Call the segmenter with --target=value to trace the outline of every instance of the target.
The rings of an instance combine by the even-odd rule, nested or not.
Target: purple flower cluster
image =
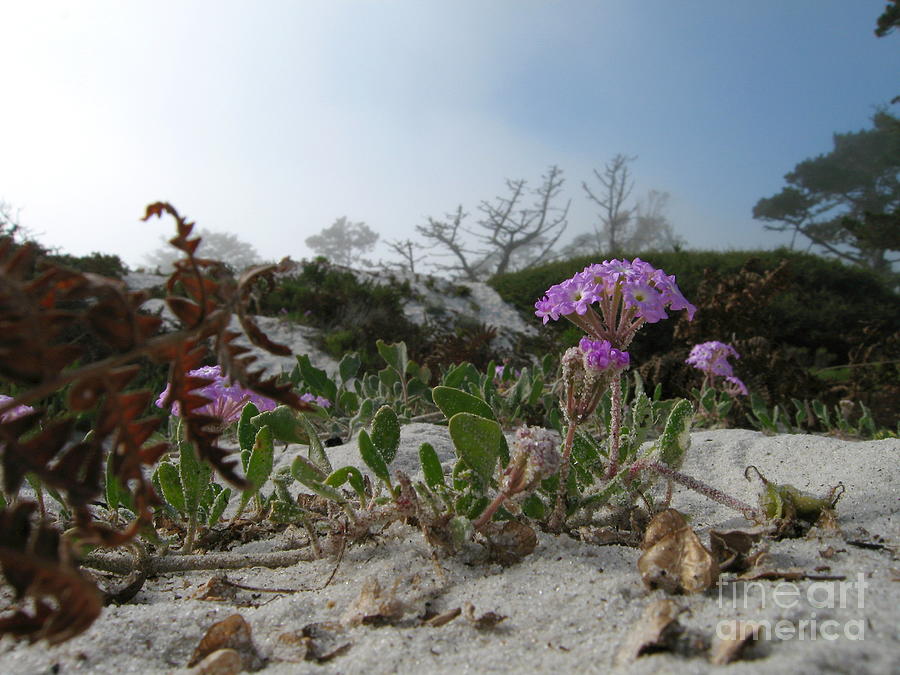
[[[210,399],[210,403],[200,408],[197,412],[220,419],[223,424],[229,424],[238,420],[246,403],[251,402],[261,411],[270,411],[276,407],[276,402],[230,382],[222,373],[220,365],[202,367],[188,372],[190,376],[211,379],[211,383],[195,391],[206,398]],[[166,408],[171,385],[167,385],[156,401],[156,405],[161,408]],[[171,407],[172,414],[180,416],[180,407],[178,402],[174,402]]]
[[[619,370],[627,368],[630,362],[630,355],[626,352],[614,348],[608,340],[592,340],[588,337],[583,337],[579,343],[579,348],[584,356],[585,367],[596,371]]]
[[[711,380],[713,376],[723,377],[731,386],[731,392],[747,395],[748,391],[744,383],[734,375],[733,370],[728,358],[740,358],[739,354],[731,345],[717,341],[708,341],[694,346],[685,362],[707,374]]]
[[[637,319],[647,323],[655,323],[667,317],[666,309],[687,311],[689,319],[693,319],[696,308],[684,298],[676,283],[674,275],[669,275],[636,257],[631,263],[626,260],[610,260],[588,266],[568,280],[550,287],[542,298],[535,303],[536,314],[545,324],[562,316],[575,320],[571,315],[585,316],[592,304],[599,304],[608,329],[615,330],[619,324],[613,319],[618,308],[612,306],[613,301],[621,299],[629,320]]]
[[[300,396],[300,400],[306,402],[313,403],[323,408],[327,408],[331,406],[331,402],[327,399],[321,396],[315,396],[310,393],[305,393]]]
[[[0,415],[0,422],[8,422],[16,419],[30,413],[35,412],[33,407],[25,405],[19,405],[7,410]],[[0,395],[0,406],[3,406],[13,400],[13,398],[6,395]]]

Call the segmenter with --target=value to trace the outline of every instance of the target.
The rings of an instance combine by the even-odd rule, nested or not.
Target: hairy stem
[[[564,441],[559,477],[559,483],[555,505],[548,524],[549,529],[554,532],[559,532],[562,528],[565,517],[568,476],[570,468],[570,457],[575,433],[577,426],[574,421],[570,421]]]
[[[620,437],[622,416],[621,375],[617,372],[611,383],[611,422],[609,431],[610,445],[610,449],[609,466],[607,472],[607,480],[611,480],[618,472],[619,468]]]
[[[683,485],[705,496],[710,499],[726,506],[741,513],[749,520],[757,520],[758,511],[748,504],[704,483],[697,479],[658,462],[650,460],[643,460],[633,464],[630,471],[634,472],[643,469],[648,469],[653,471]]]

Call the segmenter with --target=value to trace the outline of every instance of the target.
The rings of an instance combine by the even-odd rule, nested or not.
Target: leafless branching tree
[[[598,222],[595,226],[596,241],[600,250],[613,255],[623,249],[625,235],[634,214],[634,207],[628,207],[627,202],[635,185],[628,165],[637,158],[620,154],[614,156],[606,165],[602,173],[595,168],[593,172],[601,187],[592,190],[586,182],[581,182],[588,199],[600,207]]]
[[[439,269],[451,272],[467,280],[478,280],[490,275],[512,271],[546,259],[566,227],[569,203],[562,207],[556,205],[564,182],[561,169],[552,165],[543,176],[541,186],[529,191],[525,179],[505,181],[509,193],[505,196],[498,196],[493,202],[483,201],[478,208],[483,217],[470,229],[462,225],[467,215],[460,206],[442,222],[429,217],[427,225],[416,226],[417,231],[432,246],[443,250],[443,255],[455,259],[452,265],[437,265]],[[470,248],[465,235],[473,242]],[[534,198],[528,203],[529,194]]]
[[[439,270],[445,271],[468,280],[476,280],[482,277],[482,271],[483,259],[473,262],[477,256],[477,252],[467,248],[463,235],[469,232],[461,225],[469,213],[464,212],[461,204],[454,213],[446,215],[445,220],[439,220],[429,217],[426,225],[416,226],[416,231],[427,241],[427,247],[439,251],[433,254],[438,257],[449,257],[455,261],[450,264],[437,263],[435,267]]]
[[[424,247],[420,244],[408,238],[403,240],[394,240],[385,242],[390,249],[399,255],[401,261],[387,264],[382,263],[382,267],[386,269],[396,269],[416,275],[416,265],[426,258],[426,254],[418,254]]]

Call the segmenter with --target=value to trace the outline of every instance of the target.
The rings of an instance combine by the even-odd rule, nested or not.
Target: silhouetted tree
[[[361,261],[363,255],[372,251],[380,236],[363,222],[351,222],[345,217],[340,217],[330,226],[322,230],[319,234],[308,237],[304,243],[316,253],[325,257],[332,263],[349,267]]]
[[[385,242],[390,249],[398,254],[401,259],[399,263],[389,263],[383,266],[388,269],[394,268],[415,275],[416,273],[416,265],[420,262],[425,259],[426,255],[417,255],[417,252],[421,250],[423,246],[408,238],[404,240],[394,240]]]
[[[793,232],[792,248],[798,235],[808,238],[810,244],[846,261],[869,268],[888,276],[893,276],[892,267],[900,258],[890,256],[889,252],[898,250],[897,220],[900,205],[900,120],[884,111],[873,116],[873,129],[833,135],[834,148],[828,153],[800,162],[785,178],[788,185],[775,195],[758,201],[753,210],[753,217],[767,222],[766,229]]]

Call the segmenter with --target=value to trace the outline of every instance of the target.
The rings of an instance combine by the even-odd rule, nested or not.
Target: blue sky
[[[11,2],[0,5],[0,69],[5,95],[0,111],[0,198],[21,209],[20,219],[43,243],[80,255],[94,250],[117,253],[134,267],[173,230],[168,222],[139,222],[146,203],[166,199],[205,228],[235,233],[268,258],[309,256],[302,241],[342,216],[367,223],[387,239],[414,237],[414,226],[463,204],[467,211],[503,192],[505,178],[525,178],[534,186],[551,163],[562,167],[572,207],[566,239],[591,229],[594,213],[579,184],[618,152],[635,156],[636,196],[654,188],[672,193],[669,219],[692,248],[773,247],[787,241],[750,217],[754,202],[781,189],[785,173],[801,160],[830,150],[832,133],[866,128],[875,109],[900,93],[900,35],[877,39],[872,32],[885,0],[643,0],[545,0],[359,0],[80,2]]]

